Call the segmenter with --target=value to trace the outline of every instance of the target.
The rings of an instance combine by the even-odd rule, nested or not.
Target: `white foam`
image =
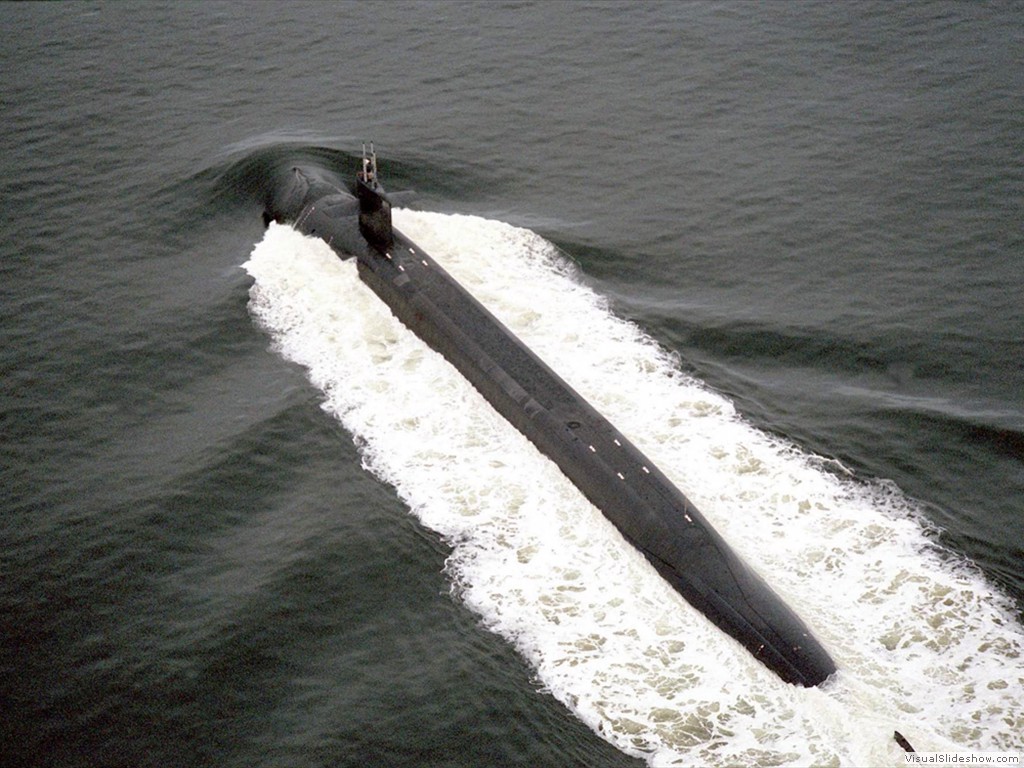
[[[355,436],[368,470],[395,487],[417,517],[453,545],[447,568],[458,596],[531,662],[542,685],[606,740],[654,765],[798,764],[899,765],[901,752],[891,738],[897,728],[919,749],[1024,750],[1024,634],[1005,599],[973,569],[939,552],[924,531],[911,501],[886,484],[871,486],[830,474],[820,460],[753,428],[738,416],[730,402],[680,373],[675,360],[634,326],[614,316],[603,300],[575,278],[573,267],[536,233],[478,218],[397,210],[396,225],[423,247],[631,439],[692,499],[725,538],[807,622],[838,661],[841,673],[822,689],[800,689],[783,683],[683,601],[554,466],[498,415],[448,363],[402,326],[358,278],[353,261],[341,262],[324,243],[272,224],[245,266],[254,279],[250,309],[284,356],[303,365],[325,398],[324,405]]]

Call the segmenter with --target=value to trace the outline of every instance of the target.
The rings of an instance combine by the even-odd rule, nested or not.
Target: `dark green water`
[[[910,719],[948,741],[976,748],[1021,750],[1021,670],[1012,662],[1024,596],[1024,238],[1021,233],[1024,15],[1016,4],[576,4],[558,3],[9,5],[0,11],[0,190],[0,337],[3,509],[0,518],[0,753],[13,765],[555,765],[752,761],[852,763],[883,752],[865,731],[814,721],[815,705],[765,685],[766,736],[738,716],[705,728],[706,708],[745,713],[719,682],[692,685],[662,729],[615,714],[640,688],[552,676],[537,625],[503,633],[495,616],[510,604],[479,598],[480,572],[514,585],[515,569],[465,570],[454,538],[433,525],[425,485],[374,457],[394,432],[346,428],[323,402],[330,384],[311,382],[277,329],[256,322],[245,261],[264,236],[260,203],[271,169],[303,156],[349,170],[362,140],[374,139],[391,186],[416,188],[418,209],[512,223],[554,243],[582,283],[657,342],[686,372],[735,404],[745,432],[720,438],[731,455],[766,433],[805,454],[828,457],[819,474],[850,485],[837,494],[910,526],[940,528],[937,574],[969,562],[972,600],[950,622],[1002,627],[1006,645],[920,651],[930,672],[963,657],[1004,669],[1005,686],[949,679],[950,705],[930,705]],[[865,646],[884,669],[888,629],[837,593],[835,612],[816,620],[855,680],[889,702],[854,648]],[[448,218],[429,224],[444,237],[487,247],[499,230]],[[798,572],[769,555],[760,567],[801,601]],[[870,538],[822,524],[832,537],[806,546],[855,550]],[[850,563],[862,581],[897,582],[901,566]],[[911,609],[899,632],[941,635],[933,616]],[[642,660],[628,649],[608,650],[608,669]],[[781,471],[760,494],[797,495]],[[544,333],[536,342],[568,357],[568,343]],[[754,506],[752,541],[772,529]],[[557,506],[561,491],[542,487],[540,504]],[[631,595],[637,585],[610,582],[607,593]],[[955,728],[991,704],[999,713]],[[361,309],[345,309],[348,324],[370,317]],[[718,646],[696,663],[715,668]],[[845,688],[833,698],[857,713]],[[637,401],[638,425],[654,403]],[[479,503],[500,516],[504,501]]]

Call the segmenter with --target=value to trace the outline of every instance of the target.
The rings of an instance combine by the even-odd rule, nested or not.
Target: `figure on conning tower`
[[[365,142],[362,147],[362,169],[359,175],[359,180],[373,187],[377,187],[377,161],[372,141],[368,154]]]

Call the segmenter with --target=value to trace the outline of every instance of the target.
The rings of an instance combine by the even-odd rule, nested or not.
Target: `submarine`
[[[498,412],[555,464],[682,597],[786,682],[806,687],[819,685],[837,670],[834,661],[794,611],[739,557],[676,486],[646,456],[413,241],[392,226],[392,209],[395,199],[381,184],[373,145],[364,154],[351,187],[332,172],[314,165],[294,165],[273,180],[265,203],[264,224],[276,221],[323,240],[343,259],[355,257],[359,276],[407,327],[452,364]]]

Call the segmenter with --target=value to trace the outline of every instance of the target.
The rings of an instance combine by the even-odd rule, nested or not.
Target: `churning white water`
[[[322,242],[273,223],[245,266],[254,279],[250,308],[283,356],[303,366],[324,397],[324,408],[354,435],[368,470],[392,486],[424,525],[440,534],[453,548],[447,566],[455,594],[530,661],[541,684],[607,741],[656,765],[797,764],[898,765],[903,751],[891,739],[898,729],[919,749],[1024,750],[1024,633],[1006,601],[975,569],[939,550],[924,529],[913,502],[892,487],[835,475],[824,461],[746,424],[728,400],[681,373],[676,360],[580,281],[573,265],[536,233],[488,219],[397,210],[395,224],[428,252],[655,462],[685,493],[729,542],[804,619],[838,662],[840,672],[822,688],[802,689],[784,683],[680,598],[554,466],[494,411],[454,368],[406,329],[358,278],[354,260],[342,261]]]

